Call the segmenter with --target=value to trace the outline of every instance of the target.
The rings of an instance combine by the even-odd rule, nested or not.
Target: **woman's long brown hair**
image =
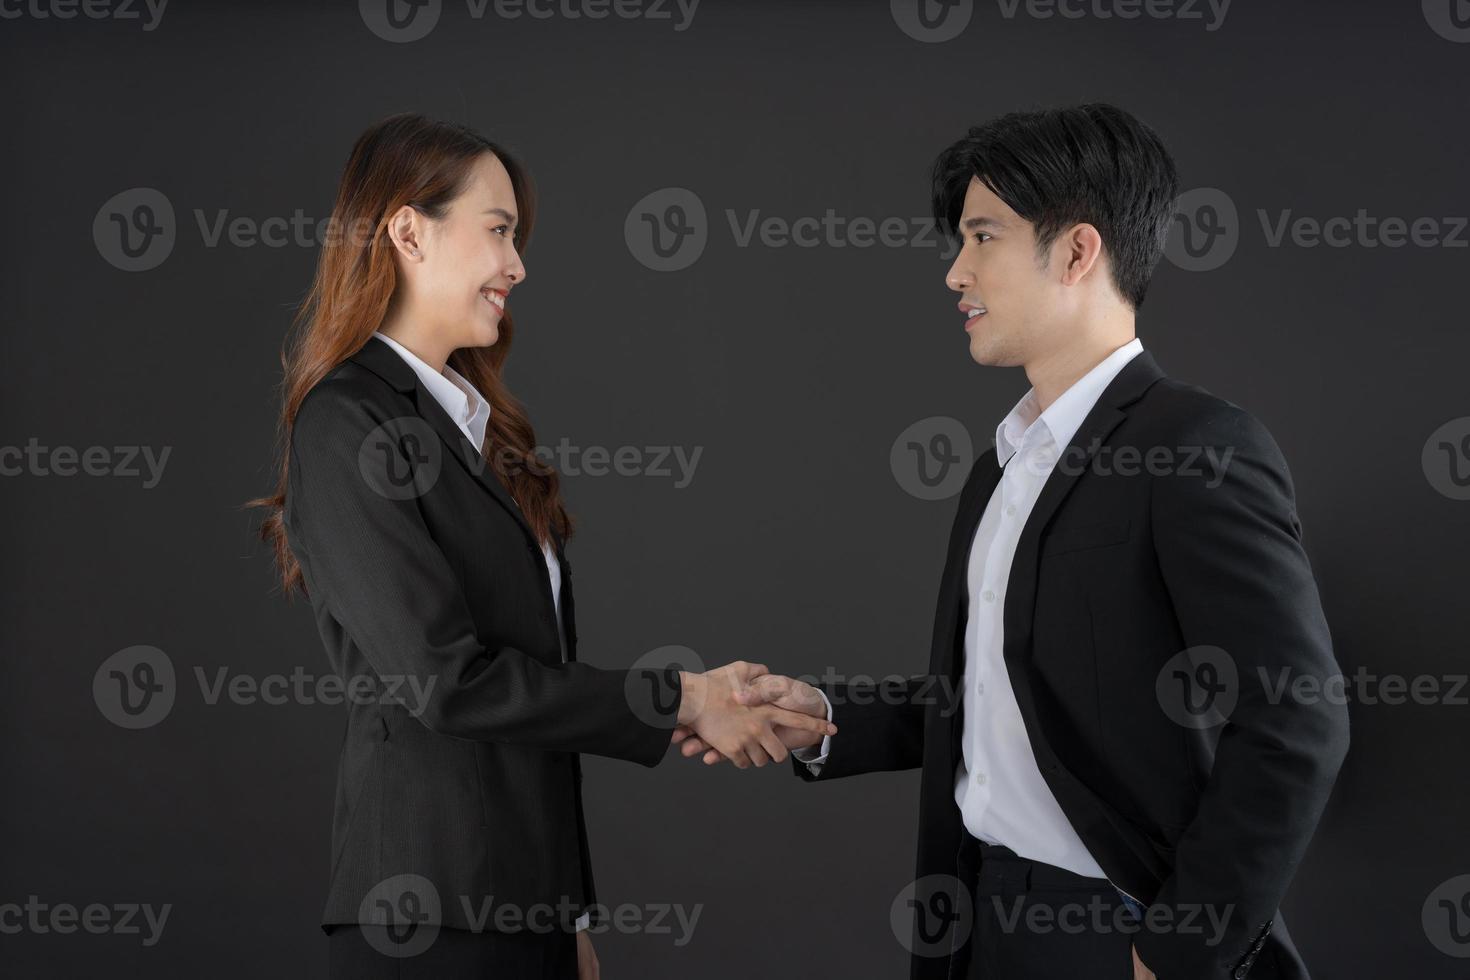
[[[519,218],[515,234],[517,250],[524,251],[534,223],[535,197],[527,171],[503,149],[467,127],[402,113],[379,122],[360,136],[343,173],[310,293],[297,314],[282,350],[282,404],[278,430],[279,477],[275,494],[246,502],[246,506],[269,509],[259,534],[272,548],[285,595],[307,590],[298,563],[289,550],[283,522],[291,434],[299,407],[312,387],[340,363],[363,347],[385,319],[397,286],[394,247],[387,231],[389,217],[406,204],[432,219],[441,219],[464,187],[474,163],[486,152],[494,154],[507,169],[513,186]],[[534,456],[535,436],[524,411],[500,378],[514,332],[509,310],[499,320],[499,339],[491,348],[458,348],[447,361],[490,402],[491,414],[482,448],[540,540],[547,541],[552,530],[566,538],[573,526],[561,499],[558,474],[545,460]]]

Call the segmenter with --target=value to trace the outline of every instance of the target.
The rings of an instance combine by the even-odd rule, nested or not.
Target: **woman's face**
[[[463,192],[453,200],[445,217],[435,222],[415,213],[415,230],[406,242],[409,251],[402,266],[414,316],[431,325],[435,335],[448,341],[449,349],[490,346],[496,343],[509,289],[525,280],[526,272],[517,251],[513,236],[519,219],[511,178],[499,158],[486,152],[475,162]],[[415,246],[421,254],[412,256]]]

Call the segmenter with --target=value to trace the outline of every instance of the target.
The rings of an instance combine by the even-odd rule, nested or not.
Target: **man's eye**
[[[975,236],[976,242],[980,243],[993,237],[987,233],[981,232],[977,232]]]

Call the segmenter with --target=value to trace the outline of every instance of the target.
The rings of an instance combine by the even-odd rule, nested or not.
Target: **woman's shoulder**
[[[389,405],[396,398],[400,398],[397,392],[380,378],[349,359],[338,364],[310,388],[300,404],[296,419],[298,426],[306,419],[324,419],[339,418],[344,415],[355,416],[362,407],[376,405]]]
[[[336,366],[310,388],[299,406],[292,425],[291,441],[294,446],[307,448],[353,436],[364,436],[389,420],[415,414],[411,401],[373,373],[347,359]]]

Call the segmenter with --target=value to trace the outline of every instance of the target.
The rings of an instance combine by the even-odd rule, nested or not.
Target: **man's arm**
[[[1135,944],[1145,965],[1163,978],[1226,976],[1255,957],[1324,808],[1348,744],[1347,709],[1322,698],[1308,703],[1273,695],[1281,676],[1313,678],[1320,683],[1340,673],[1301,536],[1287,464],[1267,430],[1245,412],[1223,404],[1182,440],[1185,445],[1213,448],[1221,464],[1209,478],[1172,473],[1153,480],[1152,527],[1156,553],[1186,647],[1213,646],[1224,650],[1235,667],[1238,701],[1219,734],[1212,770],[1193,821],[1178,842],[1173,873],[1163,884],[1154,904],[1178,911],[1230,915],[1223,940],[1209,948],[1202,934],[1144,929]]]

